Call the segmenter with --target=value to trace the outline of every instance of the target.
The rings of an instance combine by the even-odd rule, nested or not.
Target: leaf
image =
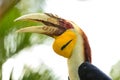
[[[44,0],[29,0],[29,2],[26,0],[21,0],[17,5],[12,8],[9,9],[8,13],[6,13],[4,17],[0,20],[0,78],[2,78],[1,74],[2,70],[2,65],[5,61],[11,57],[16,54],[23,49],[27,47],[29,47],[35,44],[42,44],[47,37],[48,36],[43,35],[27,33],[23,34],[25,33],[16,33],[15,31],[20,28],[23,27],[35,25],[41,25],[40,23],[30,22],[31,21],[25,22],[14,22],[15,19],[23,14],[34,12],[41,12],[42,10],[41,4],[42,6],[44,2]],[[39,75],[38,73],[40,72],[34,72],[28,69],[26,70],[29,71],[30,71],[30,73],[29,77],[25,78],[24,76],[24,80],[26,79],[29,80],[28,78],[29,78],[33,77],[31,78],[34,80],[33,78],[39,78],[40,76],[42,77],[44,75],[48,76],[49,75],[49,79],[47,80],[53,80],[54,75],[53,77],[52,72],[51,75],[47,74],[49,73],[49,69],[45,68],[46,69],[45,73]],[[12,70],[10,75],[12,76]],[[10,79],[12,80],[11,77]],[[43,77],[45,78],[47,77]],[[47,79],[43,79],[45,80]],[[30,5],[27,5],[28,4]]]
[[[24,75],[22,79],[23,80],[58,80],[58,76],[57,78],[52,71],[45,65],[41,65],[39,68],[33,71],[33,70],[26,66],[24,68]]]
[[[118,62],[114,65],[113,65],[111,70],[110,73],[110,74],[112,78],[112,80],[120,80],[120,61]]]

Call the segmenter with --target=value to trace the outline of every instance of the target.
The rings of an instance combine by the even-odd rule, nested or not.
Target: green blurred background
[[[23,34],[22,32],[21,34],[15,33],[16,30],[22,27],[24,27],[32,25],[41,25],[41,24],[33,22],[14,22],[15,19],[20,16],[25,14],[37,12],[44,12],[44,8],[46,5],[46,1],[44,0],[0,0],[0,79],[2,79],[2,75],[3,69],[2,67],[5,62],[9,59],[15,56],[19,52],[24,49],[32,46],[36,44],[43,44],[46,39],[48,39],[49,40],[47,36],[43,35],[41,35],[29,33]],[[28,66],[24,65],[23,73],[21,75],[23,76],[20,76],[19,80],[59,80],[59,77],[48,67],[43,63],[43,65],[36,69],[32,69]],[[110,75],[111,76],[113,80],[120,80],[120,63],[119,61],[115,63],[117,64],[112,64],[115,65],[111,68]],[[14,80],[14,77],[12,75],[14,68],[12,68],[11,73],[9,79],[10,80]],[[38,37],[37,38],[34,42],[31,37],[32,37],[34,36]],[[42,74],[41,71],[41,70],[43,70]]]

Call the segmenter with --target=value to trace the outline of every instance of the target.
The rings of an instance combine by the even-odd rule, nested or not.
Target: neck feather
[[[75,34],[77,34],[77,39],[75,47],[72,53],[72,56],[68,59],[68,63],[69,73],[70,80],[80,80],[79,76],[78,75],[78,69],[81,64],[86,61],[91,63],[91,51],[87,37],[83,31],[75,24],[73,22],[73,25],[77,27],[74,28],[78,31],[76,32],[80,32]]]
[[[70,80],[80,80],[79,76],[78,75],[78,69],[81,64],[85,61],[84,50],[84,44],[83,46],[84,42],[82,36],[78,35],[78,36],[75,47],[72,53],[72,56],[68,59],[68,63],[69,73]]]

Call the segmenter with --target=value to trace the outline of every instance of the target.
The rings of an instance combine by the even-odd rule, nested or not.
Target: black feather
[[[109,78],[111,77],[109,77],[95,66],[88,62],[83,63],[80,67],[79,66],[78,72],[80,79],[81,80],[113,80]]]

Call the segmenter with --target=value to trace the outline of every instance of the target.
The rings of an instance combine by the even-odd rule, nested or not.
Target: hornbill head
[[[91,50],[89,45],[88,40],[85,34],[80,27],[77,26],[74,22],[67,20],[64,19],[59,17],[56,15],[55,15],[48,13],[33,13],[31,14],[24,15],[16,19],[15,21],[22,20],[29,20],[38,22],[43,23],[43,25],[37,26],[32,26],[24,28],[18,30],[17,32],[30,32],[44,34],[54,38],[55,40],[53,44],[53,50],[58,54],[66,58],[68,58],[68,63],[69,71],[70,74],[69,75],[71,80],[73,80],[71,76],[75,75],[73,70],[76,66],[77,67],[76,70],[77,72],[79,65],[80,67],[80,64],[87,61],[87,62],[91,62]],[[73,72],[73,74],[71,73],[70,72]],[[76,80],[78,79],[73,79]]]

